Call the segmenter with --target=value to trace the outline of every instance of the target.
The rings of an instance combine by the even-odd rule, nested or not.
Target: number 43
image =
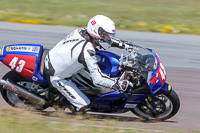
[[[10,63],[9,62],[9,67],[10,65],[11,69],[14,69],[16,67],[16,70],[17,72],[21,72],[22,71],[25,64],[25,61],[24,60],[20,60],[18,63],[17,68],[16,65],[17,61],[18,61],[18,57],[14,57]]]

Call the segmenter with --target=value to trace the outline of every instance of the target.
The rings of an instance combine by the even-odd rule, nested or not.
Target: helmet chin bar
[[[93,39],[96,45],[99,46],[100,49],[107,50],[101,45],[99,40],[101,39],[97,38],[94,37]]]

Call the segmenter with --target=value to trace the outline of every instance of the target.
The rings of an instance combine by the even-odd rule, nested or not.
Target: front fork
[[[160,89],[158,92],[150,96],[146,99],[145,100],[147,107],[153,112],[151,113],[156,113],[155,107],[151,104],[154,103],[153,97],[160,94],[169,94],[172,90],[171,84],[170,86],[168,83],[165,83]]]

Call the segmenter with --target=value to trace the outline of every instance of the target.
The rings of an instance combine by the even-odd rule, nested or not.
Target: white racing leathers
[[[93,45],[90,40],[90,38],[87,33],[85,29],[77,29],[66,37],[66,38],[62,40],[54,47],[50,50],[45,59],[45,74],[48,75],[48,78],[52,85],[60,91],[70,102],[72,104],[77,108],[77,111],[83,107],[88,105],[90,104],[90,100],[78,89],[76,85],[71,79],[72,76],[77,73],[82,69],[85,68],[93,82],[95,86],[105,87],[109,87],[110,88],[115,84],[115,80],[109,77],[102,74],[98,66],[97,62],[95,49]]]

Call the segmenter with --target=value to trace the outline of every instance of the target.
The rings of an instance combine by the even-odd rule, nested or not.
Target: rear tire
[[[133,110],[132,109],[132,113],[133,113],[138,116],[145,119],[150,120],[163,121],[172,117],[177,113],[180,107],[180,101],[178,96],[174,90],[173,90],[168,94],[163,94],[161,95],[166,97],[165,101],[164,99],[162,102],[162,100],[157,98],[157,103],[161,103],[159,104],[164,106],[158,106],[164,110],[157,114],[156,115],[149,110],[147,106],[145,106],[145,102],[139,105]],[[169,107],[165,104],[167,103],[166,98],[167,99],[169,103]],[[160,96],[158,95],[157,95],[158,97]],[[155,95],[154,99],[156,97]]]
[[[49,107],[45,105],[44,106],[31,104],[32,103],[28,101],[19,96],[15,93],[3,88],[3,87],[1,84],[0,87],[1,94],[3,98],[10,106],[15,107],[31,110],[43,110],[47,108]],[[30,84],[31,82],[26,80],[25,78],[13,71],[8,72],[5,76],[1,79],[7,80],[8,79],[14,82],[15,83],[19,84],[23,82],[25,83],[23,84]],[[22,85],[25,87],[27,86]]]

